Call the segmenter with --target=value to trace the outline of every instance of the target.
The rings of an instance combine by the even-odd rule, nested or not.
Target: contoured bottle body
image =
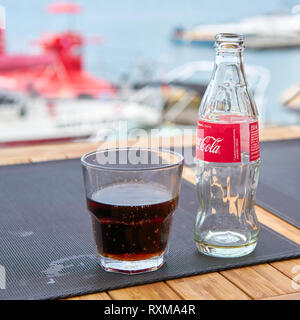
[[[259,152],[258,113],[253,98],[248,89],[242,62],[243,40],[241,36],[233,34],[219,34],[216,38],[216,63],[212,79],[202,100],[199,110],[196,150],[196,173],[199,208],[194,227],[194,240],[199,251],[204,254],[219,257],[236,257],[248,254],[254,250],[259,236],[259,225],[254,208],[256,191],[258,182],[260,161]]]

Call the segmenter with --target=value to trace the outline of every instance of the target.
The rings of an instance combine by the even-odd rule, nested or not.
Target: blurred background
[[[112,0],[108,1],[82,0],[64,2],[45,0],[2,0],[0,14],[1,25],[0,42],[0,147],[85,139],[94,140],[108,139],[117,134],[121,138],[125,133],[135,128],[151,129],[158,128],[160,135],[174,135],[184,128],[195,128],[198,107],[211,75],[215,53],[213,47],[214,35],[219,32],[237,32],[246,35],[246,49],[244,53],[244,61],[248,81],[259,108],[261,127],[293,125],[300,124],[300,2],[291,0],[252,1],[228,0],[213,0],[209,1],[189,0],[184,1],[160,0],[143,1],[135,0]],[[120,120],[126,122],[126,132],[118,127]]]

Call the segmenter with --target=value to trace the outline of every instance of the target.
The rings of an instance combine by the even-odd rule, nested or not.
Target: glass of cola
[[[133,274],[157,270],[165,263],[168,247],[168,241],[172,218],[177,207],[183,164],[183,156],[179,153],[164,150],[141,148],[116,148],[91,152],[82,156],[81,161],[86,192],[87,206],[91,216],[98,259],[101,266],[107,271]]]

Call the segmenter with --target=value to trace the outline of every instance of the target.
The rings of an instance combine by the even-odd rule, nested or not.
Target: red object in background
[[[0,55],[0,73],[13,71],[22,70],[29,68],[40,67],[45,67],[52,63],[54,63],[55,60],[53,55],[49,54],[45,54],[43,55]]]
[[[91,42],[80,34],[72,31],[44,35],[37,43],[42,49],[42,53],[38,55],[29,55],[25,54],[11,55],[6,53],[4,37],[4,30],[0,29],[0,89],[20,92],[29,94],[40,95],[46,98],[76,98],[82,96],[97,98],[103,96],[112,96],[116,95],[116,88],[107,81],[93,76],[84,70],[81,52],[84,44]],[[52,3],[45,9],[50,13],[78,13],[82,11],[82,7],[76,4],[69,2],[62,2],[60,3]],[[100,43],[103,39],[98,36],[92,39],[92,43]]]
[[[46,11],[49,13],[67,13],[76,14],[81,12],[82,11],[82,7],[81,6],[71,2],[62,2],[60,3],[54,3],[50,4],[46,7]]]
[[[94,98],[105,96],[111,97],[116,95],[116,88],[107,81],[93,76],[84,70],[81,53],[83,45],[88,41],[81,35],[72,31],[45,35],[37,42],[41,47],[43,52],[38,55],[9,55],[5,53],[4,33],[1,29],[0,38],[0,89],[9,90],[31,94],[40,95],[46,98],[75,98],[84,96]],[[71,10],[71,5],[69,8],[61,6],[61,10]]]

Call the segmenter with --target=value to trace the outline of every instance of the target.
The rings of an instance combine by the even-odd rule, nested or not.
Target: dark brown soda
[[[162,254],[166,248],[170,230],[172,218],[177,206],[178,197],[172,198],[170,192],[163,188],[163,186],[136,182],[138,183],[123,183],[111,185],[100,190],[94,193],[91,198],[87,198],[87,205],[92,217],[95,240],[98,252],[103,256],[119,260],[125,260],[130,261],[147,259]]]

